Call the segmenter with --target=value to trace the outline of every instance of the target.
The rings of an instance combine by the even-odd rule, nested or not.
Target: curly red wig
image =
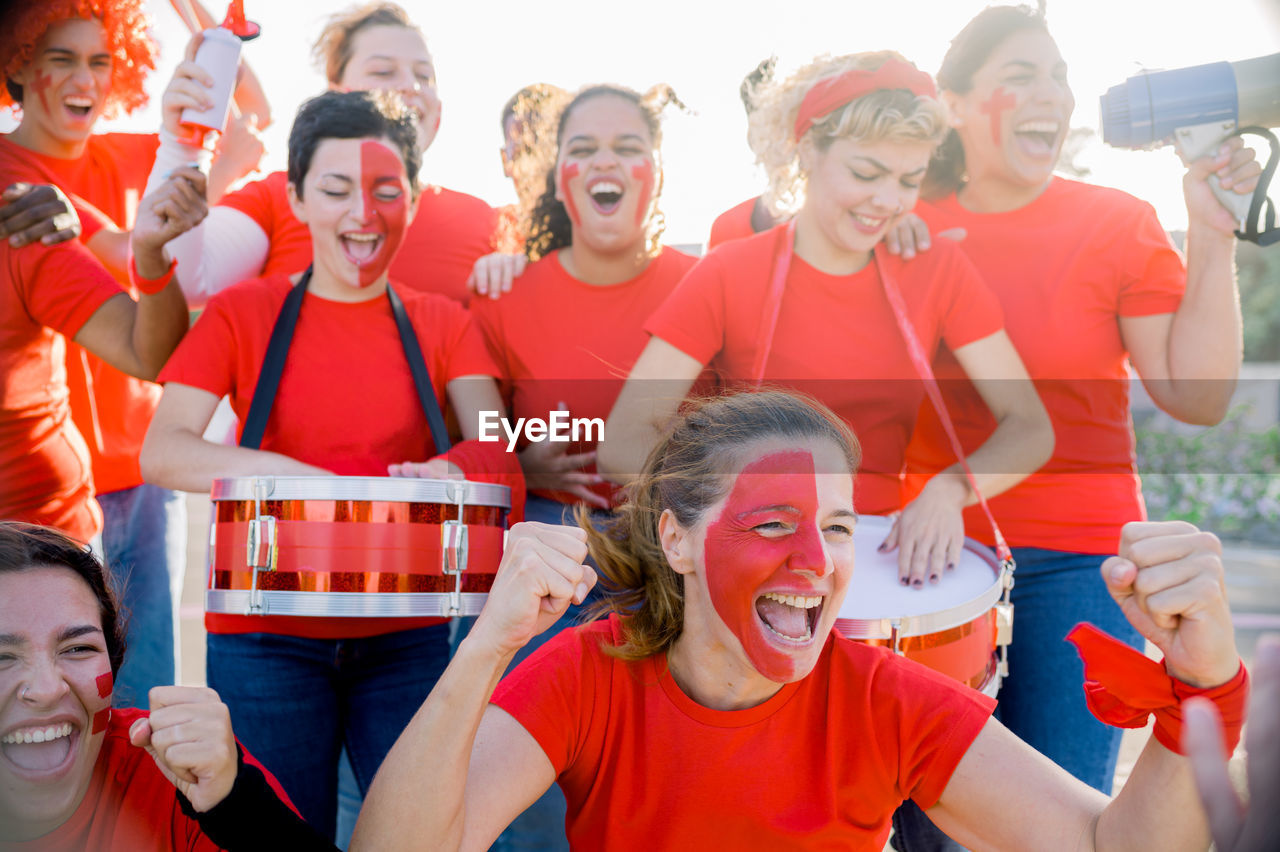
[[[111,90],[107,97],[104,114],[109,117],[121,110],[128,113],[148,101],[142,85],[146,72],[155,68],[157,45],[148,32],[150,18],[143,11],[143,0],[41,0],[13,4],[0,25],[0,58],[7,85],[0,89],[0,107],[14,104],[22,89],[9,78],[33,61],[36,45],[53,24],[74,18],[97,18],[103,25],[106,45],[113,59]]]

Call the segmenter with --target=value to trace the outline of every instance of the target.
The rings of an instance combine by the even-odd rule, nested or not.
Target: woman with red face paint
[[[1203,849],[1209,840],[1187,758],[1178,753],[1181,696],[1202,691],[1221,707],[1238,739],[1247,680],[1233,641],[1216,540],[1185,523],[1131,525],[1105,575],[1114,599],[1167,655],[1163,667],[1135,652],[1121,662],[1107,657],[1107,640],[1084,629],[1080,643],[1098,668],[1100,709],[1138,726],[1155,707],[1156,731],[1116,802],[1078,783],[990,718],[994,700],[882,648],[849,642],[831,630],[853,571],[854,485],[858,448],[842,420],[789,394],[766,391],[692,404],[656,444],[613,524],[604,530],[524,525],[516,526],[484,610],[438,685],[388,756],[361,813],[351,849],[403,848],[426,836],[440,849],[482,849],[522,807],[557,780],[569,800],[567,831],[573,848],[618,850],[807,848],[881,850],[894,808],[910,796],[951,832],[976,848],[1074,850]],[[589,548],[613,590],[614,615],[558,636],[498,684],[511,655],[592,588],[596,572],[582,564]],[[1143,709],[1133,706],[1132,681],[1142,681]]]
[[[477,437],[480,410],[502,411],[492,359],[465,309],[440,295],[414,292],[389,281],[389,268],[413,213],[419,163],[412,114],[394,93],[331,92],[303,104],[291,131],[289,151],[290,197],[294,213],[309,228],[313,262],[306,273],[290,277],[280,274],[244,281],[214,298],[159,377],[165,392],[142,453],[146,478],[182,490],[207,491],[215,478],[254,475],[382,476],[437,455],[428,472],[451,470],[513,486],[513,512],[518,516],[523,486],[517,462],[497,444],[462,443],[439,457],[397,327],[401,317],[411,326],[441,415],[452,410],[466,439]],[[345,743],[360,790],[365,789],[397,733],[432,686],[448,657],[448,619],[319,618],[214,614],[208,614],[208,683],[220,692],[245,743],[276,773],[306,819],[330,837],[335,830],[338,755]],[[292,312],[294,327],[268,419],[244,447],[207,442],[201,437],[221,396],[227,395],[242,424],[258,401],[265,356],[278,321]]]
[[[252,756],[238,748],[225,708],[211,689],[161,686],[150,693],[150,710],[110,708],[115,679],[126,651],[122,619],[103,564],[79,543],[51,528],[0,521],[0,791],[0,848],[9,852],[173,850],[333,849],[295,814],[275,779]]]
[[[902,510],[881,549],[899,548],[899,581],[919,587],[939,580],[958,560],[963,541],[962,508],[979,499],[958,465],[933,478],[917,498],[903,507],[900,490],[903,457],[924,393],[915,357],[902,329],[908,325],[928,358],[944,340],[955,349],[1000,426],[970,460],[982,494],[1000,493],[1047,459],[1053,441],[1045,413],[1003,328],[999,307],[959,249],[951,248],[931,256],[929,265],[907,264],[884,253],[881,239],[896,220],[913,206],[932,150],[945,131],[945,114],[928,76],[895,54],[884,51],[818,60],[772,87],[758,91],[752,121],[753,146],[770,172],[772,202],[801,203],[792,222],[753,237],[731,241],[706,255],[644,327],[653,336],[636,363],[609,419],[599,464],[604,475],[622,482],[633,475],[699,372],[708,364],[730,385],[755,386],[762,382],[802,389],[831,406],[858,434],[867,464],[859,473],[859,512],[885,515]]]
[[[1241,322],[1233,277],[1233,222],[1208,189],[1211,173],[1236,192],[1251,192],[1260,168],[1236,138],[1215,155],[1193,163],[1183,183],[1189,217],[1186,264],[1172,247],[1150,205],[1119,191],[1053,176],[1074,106],[1063,59],[1040,13],[1025,7],[993,7],[979,14],[953,41],[937,77],[953,128],[931,164],[919,213],[934,232],[961,227],[968,234],[960,244],[1001,302],[1010,337],[1024,359],[1053,422],[1057,445],[1046,467],[990,503],[1017,558],[1017,581],[1011,597],[1017,612],[1016,646],[997,712],[1010,729],[1093,788],[1111,792],[1121,734],[1090,717],[1079,689],[1080,663],[1061,637],[1084,618],[1141,647],[1139,637],[1112,608],[1096,568],[1114,548],[1124,522],[1145,518],[1134,458],[1127,362],[1133,363],[1155,403],[1178,419],[1203,424],[1217,422],[1227,410],[1241,358]],[[951,354],[943,350],[934,365],[965,450],[981,446],[994,425]],[[908,452],[909,470],[924,477],[952,463],[955,457],[933,412],[926,409]],[[989,528],[971,511],[966,513],[967,534],[991,543]]]
[[[659,243],[664,221],[657,205],[662,186],[660,112],[675,96],[663,85],[643,94],[617,86],[600,85],[582,89],[556,114],[547,115],[537,137],[554,141],[555,149],[544,157],[543,192],[527,215],[527,255],[535,261],[521,274],[519,286],[500,300],[475,299],[470,307],[503,374],[503,387],[512,417],[548,419],[562,411],[566,423],[595,422],[600,430],[567,442],[523,442],[519,457],[531,493],[526,504],[526,519],[553,524],[563,523],[575,504],[603,511],[614,505],[613,488],[595,473],[595,453],[604,422],[630,368],[647,340],[640,323],[663,302],[696,259]],[[494,848],[564,849],[564,803],[559,791],[551,790],[511,826]],[[557,632],[550,629],[522,652],[517,662]],[[560,630],[580,619],[577,607],[560,622]]]
[[[278,171],[227,196],[213,208],[206,224],[173,246],[170,252],[194,271],[183,283],[189,299],[198,304],[238,281],[260,275],[293,274],[304,269],[312,257],[307,226],[295,217],[288,198],[289,177]],[[315,56],[333,91],[390,90],[398,92],[414,113],[419,159],[435,138],[442,117],[434,61],[421,32],[401,7],[391,2],[366,2],[331,17],[314,46]],[[481,199],[438,186],[425,186],[419,198],[418,208],[393,267],[394,278],[412,289],[442,294],[464,303],[469,299],[467,281],[476,260],[492,251],[498,214]],[[165,161],[183,162],[189,153],[177,140],[175,127],[160,152]],[[188,84],[172,95],[190,96]]]

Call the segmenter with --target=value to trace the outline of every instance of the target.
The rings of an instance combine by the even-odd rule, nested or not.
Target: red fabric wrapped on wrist
[[[1224,744],[1229,755],[1239,742],[1244,721],[1248,689],[1247,671],[1242,663],[1234,677],[1225,683],[1208,689],[1196,688],[1171,677],[1163,665],[1087,623],[1077,624],[1065,638],[1074,645],[1084,664],[1085,676],[1084,689],[1089,710],[1101,721],[1114,727],[1143,728],[1150,715],[1155,714],[1154,736],[1167,749],[1181,754],[1182,702],[1194,695],[1213,700],[1222,718]]]
[[[143,278],[137,269],[135,256],[130,255],[128,270],[130,284],[143,294],[150,295],[158,294],[166,288],[172,279],[176,268],[177,262],[176,258],[171,260],[167,270],[161,277],[153,279]]]

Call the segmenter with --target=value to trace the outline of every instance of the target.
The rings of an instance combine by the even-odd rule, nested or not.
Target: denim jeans
[[[1099,722],[1087,709],[1082,688],[1084,669],[1075,649],[1063,638],[1075,624],[1085,620],[1140,650],[1144,641],[1112,599],[1099,572],[1106,556],[1014,547],[1013,554],[1017,565],[1011,598],[1015,612],[1013,643],[1009,650],[1009,674],[1001,686],[995,716],[1015,734],[1086,784],[1110,795],[1123,731]],[[962,849],[935,827],[913,803],[908,802],[894,815],[895,847],[900,852],[938,852]]]
[[[359,639],[321,640],[265,633],[208,635],[208,683],[229,707],[235,733],[248,750],[276,775],[303,817],[329,838],[335,835],[339,755],[345,746],[361,796],[366,792],[381,762],[431,690],[447,663],[449,625],[443,624]]]
[[[126,618],[127,654],[115,682],[114,705],[146,707],[150,687],[175,684],[175,614],[179,603],[186,560],[187,515],[184,495],[146,483],[132,488],[96,495],[104,516],[102,551]]]

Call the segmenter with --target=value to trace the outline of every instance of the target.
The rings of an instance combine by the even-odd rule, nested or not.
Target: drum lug
[[[1004,601],[999,601],[994,605],[996,621],[996,646],[1007,646],[1011,644],[1013,632],[1014,608],[1012,604]]]
[[[261,570],[275,572],[277,557],[276,517],[262,514],[262,503],[274,489],[275,481],[273,476],[254,480],[253,484],[255,517],[248,521],[246,539],[246,565],[252,569],[250,596],[247,614],[266,614],[258,583],[258,575]]]
[[[468,490],[465,483],[449,482],[446,486],[446,494],[455,503],[457,514],[456,519],[444,520],[441,525],[442,541],[442,574],[455,576],[455,587],[450,593],[448,617],[460,617],[462,602],[461,596],[462,574],[467,570],[468,552],[468,529],[464,522],[464,511]]]
[[[892,649],[895,654],[901,656],[905,654],[901,646],[901,634],[902,620],[899,618],[894,618],[890,620],[890,640]]]

